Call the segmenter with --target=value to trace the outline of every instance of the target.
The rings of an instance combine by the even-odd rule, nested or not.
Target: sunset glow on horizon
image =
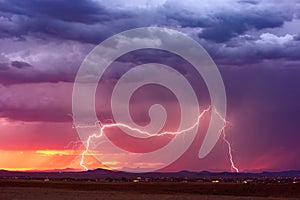
[[[300,128],[299,124],[300,102],[300,2],[296,0],[280,2],[274,0],[266,1],[247,0],[205,1],[156,0],[150,1],[119,1],[85,0],[70,2],[66,0],[56,1],[49,0],[39,1],[0,0],[0,170],[19,171],[82,171],[100,168],[112,170],[155,169],[164,166],[158,171],[169,172],[186,170],[193,171],[227,171],[254,172],[296,170],[300,170]],[[193,55],[200,60],[206,56],[212,59],[211,63],[203,60],[203,71],[208,74],[213,71],[210,64],[214,64],[225,89],[226,94],[212,98],[212,91],[206,78],[194,67],[192,62],[180,54],[164,50],[165,46],[177,48],[187,55]],[[219,127],[211,130],[222,133],[214,146],[204,157],[199,159],[199,152],[209,129],[212,116],[222,116],[218,120],[226,125],[225,138]],[[157,31],[148,37],[143,35],[114,38],[110,47],[107,39],[125,31],[145,28],[151,27]],[[74,97],[76,81],[89,85],[91,80],[98,80],[95,90],[82,86],[82,97],[78,101],[78,114],[74,112]],[[128,120],[128,129],[133,127],[129,117],[140,129],[125,135],[126,124],[122,127],[113,125],[117,120],[114,114],[126,107],[128,111],[118,115],[119,119]],[[180,40],[181,34],[202,47],[204,52],[196,54],[197,49]],[[179,131],[195,124],[199,126],[193,139],[188,133],[184,135]],[[191,143],[186,149],[175,142],[172,150],[163,149],[174,141],[179,134],[183,144]],[[108,63],[107,68],[93,68],[101,58]],[[220,105],[226,95],[225,107],[214,111],[213,103]],[[78,77],[81,66],[86,64],[92,66],[81,71],[88,73]],[[128,48],[127,53],[114,57],[114,52]],[[129,45],[146,45],[144,49],[131,49]],[[154,37],[159,31],[168,33],[161,38]],[[176,86],[171,89],[159,83],[172,83]],[[146,160],[140,159],[138,155],[150,153]],[[174,45],[167,34],[176,35]],[[144,127],[151,129],[146,135],[141,133]],[[151,135],[155,133],[169,132],[178,134]],[[101,50],[95,48],[104,41],[106,41]],[[90,100],[88,94],[95,92],[95,98]],[[92,52],[101,54],[87,59]],[[131,87],[136,89],[127,100]],[[100,128],[110,125],[104,132],[100,132]],[[201,115],[201,120],[195,121],[197,113]],[[187,88],[191,89],[195,93],[185,93]],[[120,86],[119,92],[114,92],[115,86]],[[109,57],[115,58],[114,62],[108,62]],[[174,149],[183,151],[182,155],[177,153]],[[161,64],[155,71],[153,65]],[[209,83],[219,83],[216,78]],[[207,138],[212,144],[214,137]],[[139,87],[138,82],[147,83]],[[84,127],[93,123],[95,127]],[[186,86],[181,80],[188,80]],[[88,115],[94,110],[95,116]],[[81,122],[76,124],[79,115]],[[168,65],[172,69],[164,69]],[[183,120],[184,113],[188,116]],[[155,120],[154,116],[162,117]],[[151,83],[150,78],[156,79]],[[159,154],[161,149],[164,155]],[[232,166],[233,161],[236,171]]]

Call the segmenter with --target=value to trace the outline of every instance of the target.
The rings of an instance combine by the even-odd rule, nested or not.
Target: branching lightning
[[[228,148],[228,152],[230,160],[231,166],[231,170],[234,170],[235,172],[239,172],[239,170],[236,166],[233,159],[232,152],[232,148],[230,143],[226,138],[225,129],[227,125],[229,122],[224,119],[217,111],[210,106],[209,107],[201,112],[198,117],[196,122],[193,125],[186,129],[180,131],[174,132],[167,132],[169,131],[159,133],[154,136],[171,135],[177,135],[185,133],[193,129],[199,125],[200,120],[204,115],[206,113],[211,110],[215,111],[218,115],[224,122],[224,125],[221,130],[223,135],[223,139],[226,144],[227,144]],[[92,140],[95,139],[102,137],[106,128],[121,127],[137,132],[141,134],[149,136],[153,136],[151,133],[134,128],[122,123],[103,124],[99,123],[101,128],[98,134],[94,134],[90,135],[86,141],[86,147],[84,151],[82,152],[81,156],[80,163],[79,163],[82,168],[87,171],[88,167],[84,165],[85,159],[85,157],[88,152],[89,151]],[[89,126],[76,126],[81,128],[84,127],[91,127]]]

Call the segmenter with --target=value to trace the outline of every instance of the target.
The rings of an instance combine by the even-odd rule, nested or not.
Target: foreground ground
[[[131,199],[156,199],[163,200],[168,199],[172,200],[181,199],[202,199],[217,200],[221,199],[244,200],[248,200],[252,199],[257,200],[297,199],[300,199],[300,184],[286,183],[253,183],[249,184],[227,183],[218,183],[214,184],[210,183],[166,183],[162,182],[154,183],[109,183],[73,181],[72,182],[54,181],[45,182],[43,181],[22,181],[0,180],[0,200],[27,200],[31,199],[44,200],[52,199],[51,200],[61,199],[68,200],[84,200],[107,199],[111,200],[120,199],[124,200]]]

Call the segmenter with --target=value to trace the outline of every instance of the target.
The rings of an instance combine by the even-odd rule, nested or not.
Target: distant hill
[[[300,179],[300,171],[293,170],[289,171],[275,172],[249,173],[214,172],[203,171],[201,172],[179,171],[180,172],[162,172],[140,173],[131,173],[119,171],[112,171],[104,169],[98,169],[86,171],[74,171],[74,169],[66,169],[64,170],[55,170],[39,172],[24,172],[12,171],[0,170],[0,178],[7,178],[30,179],[65,179],[84,180],[86,179],[95,180],[128,179],[135,179],[138,177],[146,178],[150,178],[153,180],[171,180],[175,179],[180,180],[209,180],[218,179],[227,181],[234,180],[244,180],[248,179],[257,180],[266,179],[270,180],[277,179]]]

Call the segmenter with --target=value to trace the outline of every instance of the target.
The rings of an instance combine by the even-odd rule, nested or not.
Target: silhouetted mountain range
[[[84,180],[106,180],[131,179],[136,179],[137,177],[141,177],[150,179],[155,180],[171,180],[175,179],[180,180],[210,180],[217,179],[230,181],[231,180],[247,180],[245,179],[259,180],[268,179],[266,180],[285,179],[289,179],[293,180],[300,179],[300,171],[294,170],[289,171],[273,172],[249,173],[241,172],[243,173],[221,172],[210,172],[206,171],[196,172],[187,171],[171,172],[161,172],[139,173],[131,173],[119,171],[112,171],[104,169],[98,169],[86,171],[77,172],[73,169],[66,169],[57,171],[55,170],[39,172],[24,172],[12,171],[0,170],[0,178],[7,178],[30,179],[61,179]]]

